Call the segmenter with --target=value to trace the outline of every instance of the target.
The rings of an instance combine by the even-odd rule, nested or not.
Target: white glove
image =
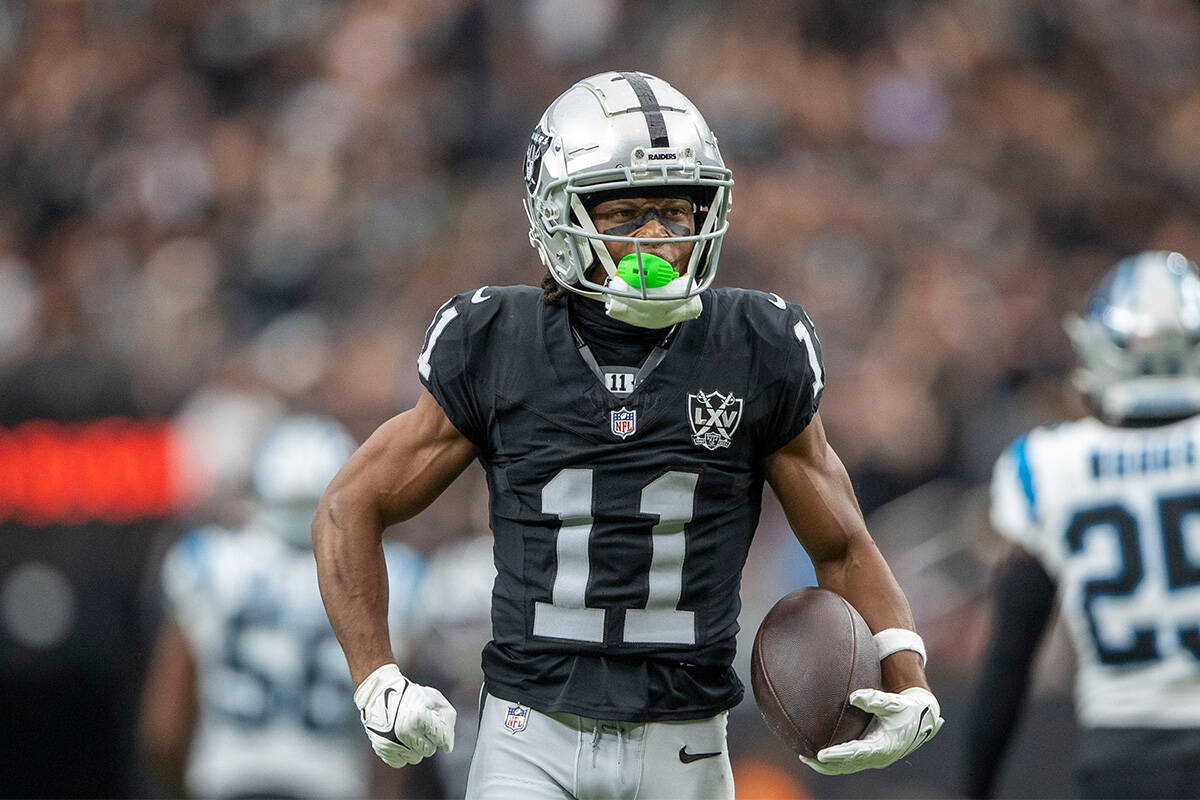
[[[850,694],[850,704],[875,715],[861,738],[824,748],[812,758],[801,755],[800,759],[815,771],[828,775],[846,774],[868,769],[885,767],[913,752],[936,734],[944,723],[937,700],[928,690],[914,686],[895,694],[874,689],[862,689]]]
[[[397,768],[416,763],[433,754],[439,746],[450,752],[453,748],[456,711],[439,691],[413,682],[404,677],[395,663],[380,666],[358,686],[354,694],[355,705],[360,709],[362,722],[375,753],[388,765]]]

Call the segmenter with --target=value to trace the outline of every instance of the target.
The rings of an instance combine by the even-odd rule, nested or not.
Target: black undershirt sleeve
[[[967,723],[965,765],[965,795],[970,798],[989,798],[993,796],[996,776],[1016,725],[1029,684],[1032,659],[1051,615],[1055,593],[1055,583],[1037,560],[1023,550],[1015,549],[1000,563],[993,578],[993,609],[990,639],[982,664],[982,672]]]

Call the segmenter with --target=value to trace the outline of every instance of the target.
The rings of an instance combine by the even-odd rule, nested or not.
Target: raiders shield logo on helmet
[[[708,393],[700,391],[688,396],[688,419],[693,435],[693,442],[711,451],[729,446],[742,414],[743,400],[733,396],[732,392],[725,394],[715,391]]]
[[[539,125],[534,131],[528,144],[524,166],[524,179],[530,193],[534,191],[537,181],[542,159],[552,141],[552,137],[546,134]]]

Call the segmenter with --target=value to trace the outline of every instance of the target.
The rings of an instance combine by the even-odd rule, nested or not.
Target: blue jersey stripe
[[[1031,522],[1035,522],[1037,518],[1036,492],[1027,453],[1027,435],[1023,435],[1012,444],[1012,456],[1015,462],[1018,477],[1028,504],[1028,514]]]

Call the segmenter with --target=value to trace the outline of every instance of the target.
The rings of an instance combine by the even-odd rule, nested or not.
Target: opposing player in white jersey
[[[1178,253],[1154,251],[1121,260],[1093,291],[1084,317],[1070,317],[1066,324],[1079,358],[1077,382],[1097,416],[1035,430],[1017,440],[997,461],[992,486],[992,522],[1014,548],[997,572],[993,630],[968,738],[967,795],[991,797],[999,764],[1018,717],[1035,648],[1050,615],[1055,593],[1074,645],[1077,662],[1075,702],[1081,734],[1076,778],[1085,797],[1200,797],[1200,277],[1194,264]]]
[[[267,434],[254,464],[253,483],[258,506],[245,527],[235,531],[210,526],[183,536],[166,557],[162,577],[167,615],[145,691],[143,731],[147,749],[168,791],[203,797],[362,797],[368,794],[373,759],[345,693],[352,691],[350,676],[320,601],[308,525],[325,485],[354,449],[355,443],[337,422],[320,416],[285,417]],[[388,568],[394,588],[389,609],[395,638],[401,633],[420,582],[423,561],[406,547],[388,541]]]

